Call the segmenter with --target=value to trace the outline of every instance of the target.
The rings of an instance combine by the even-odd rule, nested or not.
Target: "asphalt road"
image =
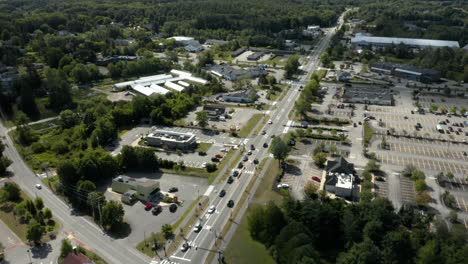
[[[230,218],[232,209],[227,206],[228,201],[231,200],[236,204],[244,192],[252,177],[255,172],[255,166],[251,161],[256,158],[260,160],[269,156],[267,149],[262,147],[266,141],[269,145],[271,141],[271,135],[280,135],[288,132],[291,122],[287,116],[293,108],[296,100],[300,94],[299,87],[305,85],[308,81],[312,72],[318,67],[320,54],[324,52],[334,34],[335,30],[330,30],[321,41],[302,69],[308,73],[302,76],[299,80],[292,83],[290,88],[282,101],[276,103],[277,109],[268,113],[271,118],[272,124],[266,124],[264,128],[266,135],[260,135],[250,139],[244,141],[247,150],[252,143],[256,149],[245,164],[246,167],[243,174],[239,177],[231,184],[224,183],[214,188],[217,190],[225,189],[227,193],[225,197],[220,198],[217,191],[209,194],[211,203],[210,206],[215,204],[216,210],[213,214],[208,214],[206,210],[200,218],[200,222],[204,228],[199,232],[192,231],[187,234],[186,241],[191,247],[185,252],[179,249],[167,260],[160,261],[163,263],[169,263],[169,261],[179,263],[205,263],[206,258],[215,242],[216,238]],[[250,193],[255,193],[255,185]],[[342,23],[342,16],[339,21]]]
[[[42,184],[41,180],[36,176],[24,162],[7,133],[7,128],[0,122],[0,136],[5,144],[7,145],[4,154],[13,161],[8,170],[13,173],[11,179],[21,186],[22,189],[31,197],[41,197],[44,201],[45,206],[51,209],[55,218],[59,221],[62,227],[61,231],[68,232],[72,234],[74,238],[82,243],[98,254],[110,263],[120,263],[124,264],[133,263],[149,263],[152,259],[139,252],[133,247],[129,247],[124,240],[116,240],[107,235],[95,224],[91,222],[84,217],[71,214],[70,207],[59,198],[46,186],[39,190],[35,188],[35,184]]]

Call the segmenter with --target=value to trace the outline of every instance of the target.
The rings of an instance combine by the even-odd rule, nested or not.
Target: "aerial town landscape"
[[[467,264],[468,258],[468,6],[466,0],[258,0],[190,0],[128,1],[4,0],[0,7],[0,264],[200,264],[204,263],[253,264],[379,264]]]

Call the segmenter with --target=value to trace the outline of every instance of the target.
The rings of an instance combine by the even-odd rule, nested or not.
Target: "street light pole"
[[[32,260],[30,254],[30,249],[27,249],[29,259],[29,263],[32,264]]]

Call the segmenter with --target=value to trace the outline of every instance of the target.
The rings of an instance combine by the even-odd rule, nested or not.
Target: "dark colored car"
[[[219,158],[213,157],[211,159],[212,162],[218,162],[221,160],[217,159]]]
[[[248,156],[244,156],[243,159],[244,162],[248,161]]]
[[[219,194],[219,197],[224,197],[226,193],[226,191],[225,190],[221,190]]]
[[[260,133],[263,135],[267,134],[266,133],[266,131],[264,130]]]
[[[251,143],[250,148],[251,150],[255,150],[255,146],[252,144]]]
[[[312,179],[318,182],[321,182],[321,179],[319,177],[315,176],[313,176]]]
[[[243,168],[243,164],[244,163],[240,162],[237,167],[238,168],[240,169]]]
[[[201,156],[205,156],[208,154],[206,152],[202,151],[201,151],[197,153]]]
[[[233,177],[230,176],[227,181],[228,185],[229,184],[233,183],[234,180]]]
[[[233,200],[229,200],[228,204],[226,205],[231,208],[234,206],[234,201]]]
[[[171,187],[169,190],[169,192],[177,192],[178,190],[178,188],[176,187]]]
[[[152,213],[153,215],[157,215],[162,212],[162,207],[158,205],[159,206],[157,206],[152,209]]]
[[[171,204],[169,208],[169,210],[171,213],[175,213],[173,212],[177,211],[177,205],[175,204]]]
[[[253,162],[254,164],[258,164],[259,162],[259,160],[258,159],[254,159]]]
[[[232,175],[233,177],[237,177],[239,175],[239,171],[235,170]]]
[[[263,145],[264,148],[267,148],[268,146],[267,142],[266,144],[265,142]]]

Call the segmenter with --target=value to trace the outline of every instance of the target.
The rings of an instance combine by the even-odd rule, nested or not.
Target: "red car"
[[[148,211],[154,206],[151,204],[146,204],[145,206],[145,210]]]
[[[215,157],[219,159],[222,159],[224,156],[221,154],[216,154]]]
[[[321,179],[315,176],[313,176],[312,179],[318,182],[321,182]]]

